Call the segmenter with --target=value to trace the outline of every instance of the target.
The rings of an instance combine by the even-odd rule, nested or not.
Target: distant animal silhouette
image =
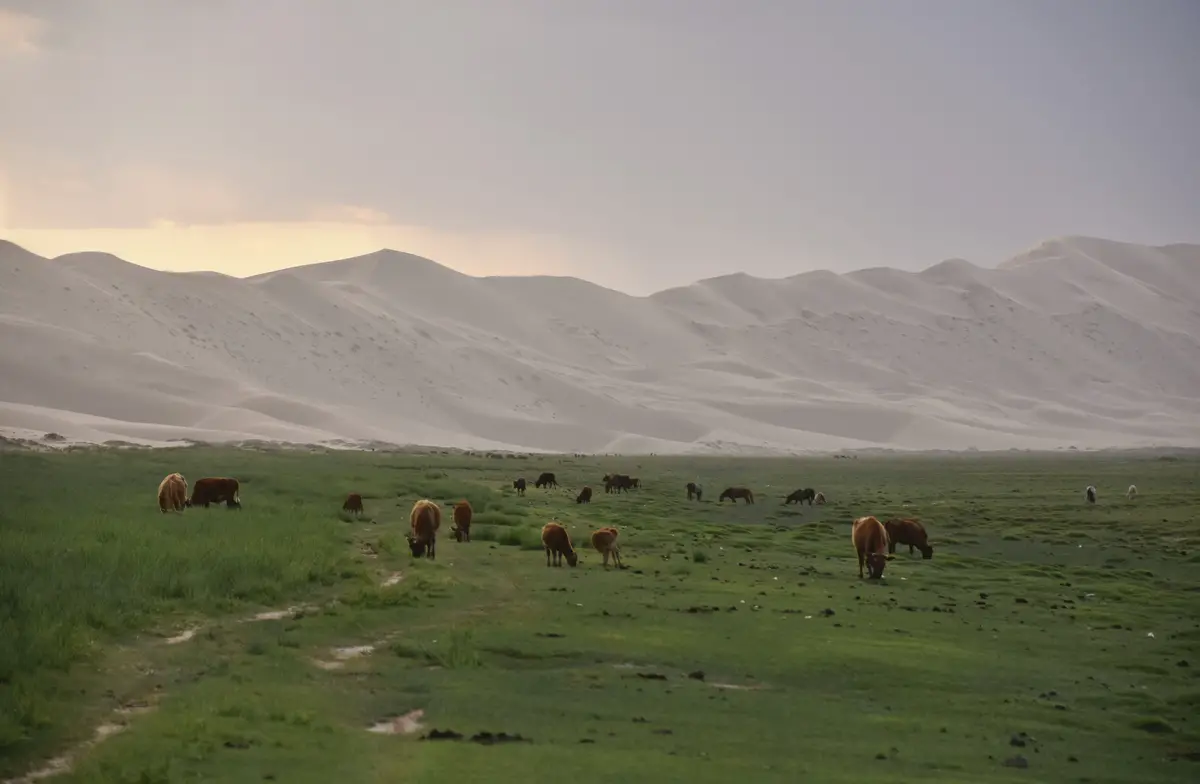
[[[1088,503],[1092,504],[1096,503],[1097,497],[1097,491],[1095,487],[1090,484],[1085,490],[1085,498]]]
[[[816,491],[811,488],[804,488],[795,491],[786,497],[784,504],[799,503],[807,501],[811,507],[816,496]]]
[[[719,499],[719,503],[727,498],[735,503],[738,498],[744,499],[747,504],[754,503],[753,495],[752,491],[744,487],[729,487],[720,494]]]
[[[592,490],[590,486],[584,486],[576,498],[576,504],[590,503],[592,496]]]
[[[558,485],[555,474],[551,472],[543,472],[535,482],[535,488],[550,487],[558,488]]]
[[[351,514],[360,515],[364,512],[363,502],[360,494],[356,493],[350,493],[347,497],[342,507],[343,511],[347,512]]]
[[[523,478],[519,478],[513,482],[513,487],[516,491],[518,496],[524,496],[526,489],[526,480]]]
[[[606,474],[603,478],[606,493],[621,492],[626,492],[633,487],[633,480],[629,475],[613,474]]]
[[[688,482],[686,486],[688,500],[696,499],[694,500],[702,500],[702,488],[700,485],[693,482]]]

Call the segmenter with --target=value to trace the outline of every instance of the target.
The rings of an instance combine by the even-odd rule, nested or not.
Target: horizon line
[[[107,256],[122,263],[165,275],[215,275],[241,281],[251,281],[275,275],[308,268],[363,260],[384,254],[396,254],[431,264],[458,275],[476,280],[499,279],[515,279],[519,280],[541,278],[576,280],[600,288],[638,299],[648,299],[661,294],[723,279],[740,277],[769,282],[786,281],[806,275],[824,272],[841,277],[880,269],[891,270],[908,275],[918,275],[947,263],[962,262],[975,269],[1001,272],[1005,264],[1054,243],[1065,243],[1081,241],[1140,247],[1159,250],[1177,247],[1200,246],[1200,242],[1176,242],[1161,244],[1145,244],[1090,235],[1076,235],[1066,234],[1053,236],[991,266],[985,266],[961,257],[948,257],[917,270],[910,270],[884,265],[874,265],[838,272],[825,268],[811,269],[780,277],[761,277],[741,270],[694,280],[690,283],[668,287],[643,295],[636,295],[606,286],[576,275],[534,274],[513,274],[473,275],[433,259],[406,251],[385,247],[363,254],[340,258],[311,261],[244,276],[208,269],[184,270],[168,270],[137,263],[104,250],[77,250],[51,257],[36,253],[16,242],[0,237],[0,247],[7,245],[43,261],[52,262],[87,255]]]

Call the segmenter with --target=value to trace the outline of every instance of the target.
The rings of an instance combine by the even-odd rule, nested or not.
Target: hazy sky
[[[238,275],[391,247],[423,254],[469,273],[573,274],[637,294],[735,270],[776,277],[818,267],[925,266],[955,255],[990,265],[1058,234],[1087,234],[1154,244],[1200,239],[1200,1],[1177,0],[424,0],[0,0],[0,235],[46,255],[85,249],[106,250],[151,267],[218,270]]]

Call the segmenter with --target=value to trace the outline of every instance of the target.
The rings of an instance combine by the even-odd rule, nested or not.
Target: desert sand
[[[153,445],[254,440],[307,444],[376,442],[474,449],[605,453],[792,453],[873,448],[921,450],[1195,447],[1200,441],[1200,245],[1145,246],[1076,237],[1052,240],[991,270],[953,259],[916,273],[877,267],[840,275],[819,270],[776,281],[735,274],[637,298],[572,278],[467,276],[426,259],[391,250],[241,279],[214,273],[170,273],[144,268],[103,253],[81,253],[46,259],[0,240],[0,434],[25,439],[59,432],[67,443],[119,441]]]

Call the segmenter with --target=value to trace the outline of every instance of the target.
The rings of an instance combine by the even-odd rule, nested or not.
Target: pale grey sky
[[[0,234],[46,255],[82,249],[107,250],[152,267],[217,269],[235,274],[362,253],[384,245],[420,253],[470,273],[570,273],[636,294],[736,270],[773,278],[819,267],[841,270],[878,265],[921,268],[953,255],[990,265],[1055,235],[1086,234],[1146,243],[1200,241],[1200,1],[1191,0],[428,0],[0,0]]]

